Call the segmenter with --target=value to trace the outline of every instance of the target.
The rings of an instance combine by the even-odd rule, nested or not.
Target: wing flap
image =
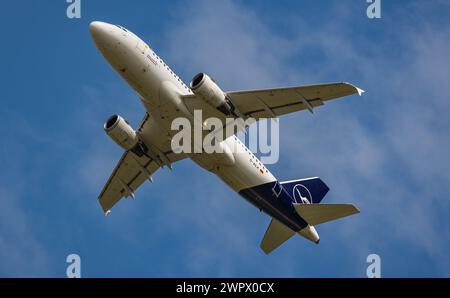
[[[130,151],[126,151],[123,155],[99,196],[99,202],[102,208],[105,213],[111,210],[111,209],[121,198],[126,197],[134,196],[134,193],[143,182],[150,178],[153,173],[156,172],[159,167],[157,163],[148,157],[139,157]]]

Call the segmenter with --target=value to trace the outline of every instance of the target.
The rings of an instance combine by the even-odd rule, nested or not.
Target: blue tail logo
[[[293,189],[292,193],[292,197],[296,203],[311,204],[313,198],[312,197],[311,193],[307,187],[306,187],[302,184],[296,184]]]
[[[319,178],[315,177],[313,178],[299,179],[297,180],[281,182],[281,184],[288,194],[292,195],[292,200],[296,203],[311,204],[315,204],[320,203],[329,190],[328,186]]]

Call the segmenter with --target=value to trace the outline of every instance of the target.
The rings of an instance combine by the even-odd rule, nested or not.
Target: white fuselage
[[[91,33],[98,48],[106,59],[112,66],[140,96],[142,102],[148,112],[169,139],[178,132],[170,130],[172,121],[179,117],[191,118],[191,114],[186,107],[181,96],[192,94],[192,91],[147,44],[131,32],[119,26],[100,22],[93,22],[90,26]],[[189,157],[196,163],[205,169],[214,173],[219,177],[236,192],[259,185],[275,181],[277,180],[270,172],[237,137],[233,135],[224,140],[222,146],[230,148],[243,147],[240,153],[233,152],[233,162],[221,162],[224,153],[210,153],[190,154]]]

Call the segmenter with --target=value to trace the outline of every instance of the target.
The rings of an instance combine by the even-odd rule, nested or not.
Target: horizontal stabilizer
[[[273,218],[268,228],[260,245],[261,249],[267,254],[268,254],[275,249],[281,245],[295,234],[295,232],[277,220]]]
[[[308,224],[312,225],[316,225],[335,220],[344,217],[359,213],[359,211],[354,205],[350,204],[293,204],[297,212]]]

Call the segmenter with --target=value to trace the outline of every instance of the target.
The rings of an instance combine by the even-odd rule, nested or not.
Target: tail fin
[[[298,203],[307,203],[316,204],[320,203],[329,190],[328,186],[318,177],[311,178],[307,178],[289,181],[282,182],[280,183],[283,187],[292,197]]]
[[[277,220],[273,218],[268,228],[260,245],[261,249],[267,254],[268,254],[275,249],[281,245],[295,234],[295,232]]]
[[[354,205],[350,204],[292,204],[297,212],[308,224],[312,225],[316,225],[335,220],[344,217],[359,213],[359,211]]]

